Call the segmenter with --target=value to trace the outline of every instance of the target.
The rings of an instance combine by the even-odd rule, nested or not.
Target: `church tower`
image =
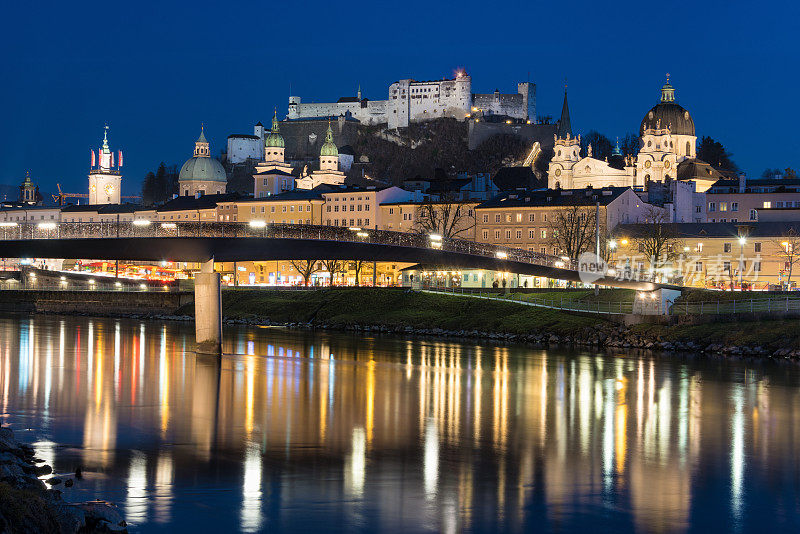
[[[89,204],[93,205],[102,204],[121,204],[121,182],[122,152],[118,151],[118,159],[115,163],[115,154],[109,148],[107,136],[109,126],[105,125],[103,144],[99,149],[96,158],[94,150],[91,151],[91,161],[89,177]]]
[[[339,157],[338,148],[334,142],[333,131],[329,122],[324,144],[322,145],[320,155],[320,171],[339,171]]]
[[[30,176],[30,171],[26,171],[26,175],[24,180],[20,186],[19,203],[27,205],[36,205],[41,204],[42,198],[37,187],[33,183]]]
[[[565,91],[561,115],[559,121],[554,143],[554,154],[548,169],[548,189],[572,189],[573,168],[580,158],[580,136],[572,137],[571,121],[568,104],[567,91],[565,86]]]
[[[280,133],[279,122],[277,118],[277,111],[275,108],[274,112],[270,134],[265,138],[265,162],[285,163],[285,142],[283,137]]]

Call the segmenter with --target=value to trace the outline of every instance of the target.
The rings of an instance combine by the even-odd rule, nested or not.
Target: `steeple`
[[[661,93],[661,102],[663,103],[674,102],[675,98],[675,92],[674,88],[670,83],[669,79],[671,74],[667,73],[666,76],[666,83],[662,86]]]
[[[338,149],[334,141],[333,132],[329,120],[328,128],[326,134],[325,141],[321,149],[321,156],[334,156],[338,158]]]
[[[265,138],[265,145],[266,149],[277,148],[283,149],[285,146],[285,142],[279,130],[279,122],[277,118],[277,108],[275,108],[272,123],[270,134]],[[273,151],[267,150],[268,153]],[[283,157],[281,154],[281,162]]]
[[[362,94],[360,84],[358,86],[357,95],[357,99],[360,101],[362,98]]]
[[[103,144],[101,150],[101,152],[106,154],[110,153],[109,145],[108,144],[107,133],[109,129],[109,127],[107,123],[104,127],[104,135]]]
[[[196,142],[194,152],[194,157],[210,157],[210,151],[209,144],[204,134],[204,125],[205,124],[201,123],[201,133]]]
[[[621,152],[619,144],[619,137],[617,137],[616,140],[616,144],[612,152],[612,155],[615,156],[620,156],[621,154]]]
[[[569,112],[567,94],[567,88],[565,83],[564,98],[562,108],[561,116],[558,123],[557,138],[564,139],[572,135],[570,116]]]

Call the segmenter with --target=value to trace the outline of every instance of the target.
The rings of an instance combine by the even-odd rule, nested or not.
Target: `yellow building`
[[[795,278],[800,277],[800,222],[762,222],[745,224],[727,223],[692,223],[664,225],[664,253],[661,260],[652,261],[647,255],[647,242],[654,240],[654,227],[640,224],[619,226],[613,236],[615,247],[610,262],[619,269],[625,266],[642,271],[657,269],[656,276],[665,281],[674,281],[687,286],[724,289],[737,288],[767,289],[787,285],[796,286]],[[794,271],[789,280],[790,270]]]
[[[630,223],[644,221],[651,210],[659,209],[642,201],[632,189],[624,187],[609,187],[600,189],[549,190],[539,191],[519,191],[501,195],[479,205],[475,209],[476,216],[475,239],[480,242],[511,247],[546,254],[558,255],[560,251],[553,244],[553,224],[560,210],[579,205],[593,210],[599,202],[601,229],[611,229],[622,223]]]
[[[234,200],[220,203],[220,210],[226,212],[231,211],[239,222],[262,221],[269,224],[300,224],[321,225],[324,200],[321,194],[313,190],[302,190],[298,189],[260,198],[250,198]]]
[[[380,204],[379,229],[384,230],[402,232],[418,232],[439,233],[446,237],[475,241],[475,208],[479,203],[478,201],[426,202],[400,201]]]

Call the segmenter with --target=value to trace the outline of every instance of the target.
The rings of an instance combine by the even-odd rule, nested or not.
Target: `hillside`
[[[514,135],[494,135],[472,150],[468,149],[468,123],[450,119],[438,119],[430,122],[413,124],[400,132],[399,138],[385,139],[389,134],[381,133],[382,128],[365,126],[359,128],[357,139],[353,148],[356,154],[368,157],[370,164],[366,171],[370,176],[399,185],[403,180],[417,177],[433,177],[435,169],[439,168],[450,174],[463,171],[470,173],[488,172],[492,175],[503,166],[522,164],[530,149],[529,143]]]

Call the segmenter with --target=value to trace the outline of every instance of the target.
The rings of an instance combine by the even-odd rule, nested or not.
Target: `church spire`
[[[661,93],[661,102],[664,103],[670,102],[674,102],[675,98],[675,92],[674,88],[670,83],[669,79],[671,74],[667,73],[666,76],[666,83],[662,86]]]
[[[360,83],[358,84],[357,97],[357,98],[359,101],[362,100],[362,95]]]
[[[567,88],[565,83],[564,94],[564,98],[562,108],[561,116],[558,123],[557,136],[562,139],[572,136],[571,123],[568,105],[567,92]]]
[[[274,113],[272,121],[271,132],[277,134],[279,133],[279,122],[277,118],[277,107],[274,108]]]
[[[109,128],[108,124],[105,124],[104,129],[104,136],[102,148],[102,152],[105,153],[110,153],[109,145],[108,144],[107,133],[109,129]]]

